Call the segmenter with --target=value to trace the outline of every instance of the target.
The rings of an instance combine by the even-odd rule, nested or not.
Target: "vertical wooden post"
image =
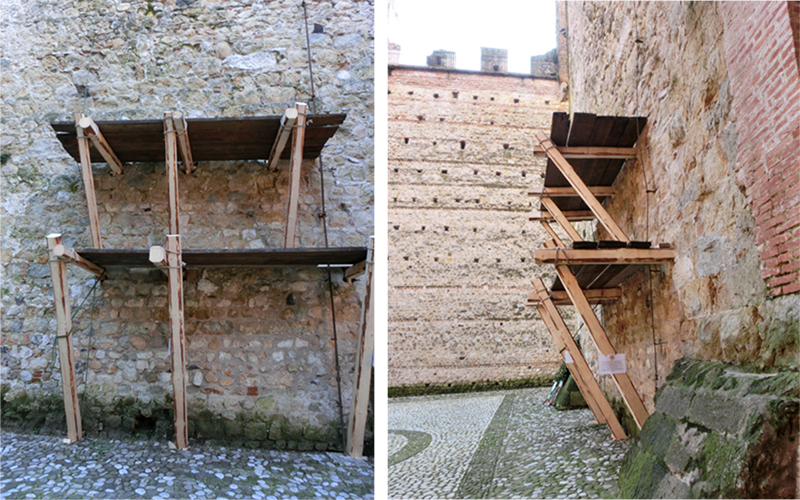
[[[93,248],[102,248],[102,244],[100,234],[95,189],[91,167],[91,157],[90,159],[89,141],[80,125],[80,121],[85,117],[80,113],[76,113],[74,117],[76,125],[78,146],[81,165],[81,171],[87,203],[90,227],[90,231]]]
[[[169,314],[172,345],[172,380],[173,386],[175,429],[175,445],[181,449],[186,449],[188,445],[186,390],[186,343],[184,327],[184,308],[181,245],[180,236],[175,234],[167,235],[166,249],[167,253],[169,292]]]
[[[304,103],[296,103],[297,117],[295,126],[292,136],[291,165],[287,215],[287,222],[284,246],[286,248],[294,248],[297,222],[301,171],[301,165],[303,157],[303,151],[307,105]]]
[[[373,290],[373,270],[374,236],[371,236],[368,248],[365,275],[366,286],[359,331],[358,347],[355,370],[353,396],[347,432],[347,453],[354,458],[362,458],[368,409],[374,345]]]
[[[167,174],[169,194],[169,234],[176,235],[180,235],[179,224],[179,199],[178,178],[177,153],[176,132],[172,116],[172,113],[164,113],[164,124]]]
[[[58,260],[53,253],[54,248],[62,243],[61,234],[49,234],[47,238],[47,244],[50,251],[50,268],[53,285],[55,308],[57,320],[57,341],[62,381],[62,387],[67,426],[68,437],[71,443],[82,438],[82,427],[80,409],[78,398],[71,339],[68,335],[71,329],[71,310],[69,298],[69,290],[66,271],[66,264]]]

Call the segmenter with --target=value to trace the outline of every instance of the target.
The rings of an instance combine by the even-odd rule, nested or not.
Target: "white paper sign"
[[[626,373],[626,367],[625,354],[613,354],[609,355],[599,355],[599,375],[621,374]]]
[[[569,352],[569,351],[564,350],[564,355],[565,363],[569,364],[573,364],[575,362],[574,361]]]

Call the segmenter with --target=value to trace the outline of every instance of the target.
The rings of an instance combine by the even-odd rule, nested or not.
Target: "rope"
[[[335,305],[331,267],[327,264],[327,278],[329,291],[334,341],[334,352],[339,414],[340,425],[342,430],[343,450],[346,449],[346,429],[344,421],[343,412],[341,380],[341,369],[339,360],[338,337],[336,322]],[[310,107],[313,114],[316,114],[316,108],[313,69],[308,28],[307,6],[305,1],[302,1],[307,47],[309,74],[311,92]],[[318,217],[322,219],[325,248],[329,248],[325,202],[324,175],[324,169],[321,155],[318,159],[319,163],[321,202],[321,212]]]

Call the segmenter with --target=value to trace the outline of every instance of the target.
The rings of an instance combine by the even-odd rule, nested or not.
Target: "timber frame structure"
[[[187,267],[243,267],[250,268],[280,266],[348,266],[343,276],[350,281],[362,275],[366,275],[366,289],[357,341],[357,361],[349,425],[346,431],[346,452],[353,457],[362,457],[368,407],[373,344],[372,277],[372,242],[368,247],[320,248],[295,248],[302,159],[317,159],[325,144],[345,118],[344,114],[306,116],[307,104],[297,102],[294,108],[287,108],[282,116],[231,118],[187,119],[179,112],[166,112],[161,120],[94,122],[90,117],[76,113],[74,122],[57,122],[51,124],[65,150],[80,163],[88,208],[92,248],[74,249],[63,245],[60,233],[47,236],[57,321],[57,340],[69,442],[81,439],[82,432],[71,337],[71,315],[66,263],[72,263],[104,279],[107,267],[156,267],[167,276],[176,447],[182,449],[188,448],[186,393],[186,342],[184,324],[183,270]],[[268,168],[274,170],[280,158],[290,160],[290,181],[283,249],[221,249],[183,250],[179,219],[178,159],[179,151],[184,173],[189,176],[195,170],[197,161],[266,160]],[[114,175],[122,173],[124,162],[165,162],[169,194],[168,203],[169,229],[164,246],[153,246],[148,249],[105,249],[101,237],[91,162],[106,162]]]
[[[539,277],[531,281],[535,290],[528,295],[528,305],[535,306],[541,316],[577,385],[598,423],[608,425],[614,439],[623,439],[627,436],[556,306],[574,305],[594,342],[600,355],[613,357],[617,353],[591,305],[613,301],[621,296],[620,284],[639,270],[650,265],[673,262],[676,252],[667,243],[653,249],[650,242],[632,241],[607,212],[602,202],[615,194],[613,184],[625,161],[637,157],[635,145],[647,119],[642,117],[615,117],[576,113],[571,117],[565,113],[554,113],[550,137],[540,130],[534,134],[538,143],[533,154],[548,157],[543,187],[531,189],[528,194],[541,198],[540,210],[531,215],[530,220],[540,222],[551,238],[544,243],[544,248],[536,249],[534,259],[537,264],[553,264],[558,276],[548,289]],[[615,370],[611,375],[637,427],[641,429],[649,414],[628,375],[622,370]],[[571,222],[580,220],[598,220],[612,239],[607,241],[585,242]],[[550,224],[554,219],[572,241],[571,247],[564,243]]]

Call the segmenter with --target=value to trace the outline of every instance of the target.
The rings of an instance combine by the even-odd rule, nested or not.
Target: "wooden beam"
[[[549,248],[535,249],[534,254],[535,264],[555,264],[559,263],[572,264],[657,264],[674,261],[676,254],[676,249],[643,249],[629,248],[607,249],[593,249]]]
[[[184,170],[187,174],[191,174],[195,169],[194,161],[193,161],[190,143],[189,141],[187,123],[182,112],[178,111],[173,113],[173,125],[176,131],[178,146],[180,150]]]
[[[172,350],[172,374],[175,427],[175,444],[180,449],[188,448],[187,406],[186,397],[186,342],[184,326],[184,300],[183,291],[181,247],[180,236],[175,234],[169,234],[167,238],[166,251],[168,267],[169,301],[169,314]]]
[[[73,353],[70,334],[72,326],[68,283],[65,262],[57,259],[52,250],[62,243],[61,234],[51,234],[46,237],[48,248],[50,252],[50,270],[53,283],[54,299],[57,323],[56,336],[61,375],[63,397],[66,417],[68,438],[70,442],[74,442],[82,438],[82,429],[81,416],[76,383]]]
[[[166,165],[169,195],[168,207],[169,211],[169,234],[177,235],[180,234],[179,223],[179,199],[178,178],[176,134],[172,114],[168,112],[164,114],[164,129],[165,135]]]
[[[541,130],[537,130],[534,135],[546,152],[548,156],[594,214],[601,223],[615,240],[629,242],[629,239],[597,199],[590,191],[584,182],[564,157],[557,149],[552,141]]]
[[[632,147],[566,147],[556,146],[557,150],[566,158],[587,159],[631,159],[637,157],[637,153],[636,148]],[[548,156],[545,148],[540,145],[535,145],[533,149],[534,156]]]
[[[298,112],[297,108],[287,108],[284,113],[281,119],[281,126],[272,147],[268,161],[268,165],[269,169],[274,170],[276,167],[281,155],[292,132],[298,116]]]
[[[550,225],[548,221],[541,220],[540,223],[552,238],[557,247],[562,247],[562,248],[566,246],[557,234]]]
[[[583,241],[583,239],[577,232],[566,217],[553,200],[545,196],[540,199],[542,204],[555,219],[573,241]]]
[[[167,253],[165,248],[160,246],[151,246],[149,252],[149,261],[157,268],[161,271],[169,278],[168,268],[168,264]]]
[[[77,133],[77,138],[81,167],[81,172],[87,203],[91,239],[93,248],[103,249],[100,234],[96,198],[89,147],[89,141],[79,124],[85,116],[77,112],[75,118]]]
[[[572,221],[588,221],[595,220],[595,216],[592,212],[587,210],[588,211],[562,211],[562,213],[567,220]],[[539,211],[533,211],[529,217],[529,220],[534,221],[539,221],[543,220],[548,221],[552,221],[556,219],[551,213],[546,210]]]
[[[122,174],[122,164],[105,139],[94,121],[90,117],[82,115],[78,122],[78,126],[86,137],[87,136],[98,151],[108,164],[114,174]]]
[[[344,281],[351,282],[356,278],[360,276],[365,273],[367,261],[366,260],[357,263],[347,268],[344,272],[343,277]]]
[[[621,297],[621,288],[604,288],[602,289],[595,289],[583,290],[584,294],[589,302],[593,304],[604,302],[613,302]],[[569,305],[573,305],[566,290],[550,290],[549,295],[554,304],[558,306]],[[535,305],[539,303],[538,295],[532,292],[528,296],[528,305]]]
[[[100,277],[104,277],[105,273],[105,269],[84,258],[74,249],[60,243],[55,245],[52,250],[53,255],[61,261],[70,262]]]
[[[579,374],[582,382],[591,398],[597,403],[598,410],[609,427],[615,440],[625,439],[627,437],[614,412],[600,388],[589,367],[559,312],[547,294],[546,288],[542,280],[537,278],[532,281],[534,288],[540,299],[541,306],[546,313],[542,317],[551,334],[554,338],[558,336],[560,341],[573,358],[576,370]]]
[[[374,301],[373,280],[373,267],[374,237],[370,237],[365,271],[366,275],[366,286],[359,329],[359,340],[355,367],[353,397],[347,431],[347,440],[348,454],[354,458],[362,458],[365,431],[368,412],[374,343],[374,329],[373,306]]]
[[[578,197],[579,195],[575,189],[571,187],[548,187],[540,186],[540,187],[529,188],[528,194],[532,196],[549,196],[550,198],[561,197]],[[615,189],[610,186],[595,186],[591,187],[588,187],[591,193],[597,197],[603,197],[608,196],[613,197],[615,194]]]
[[[297,222],[302,158],[305,133],[306,113],[307,104],[303,103],[296,103],[297,118],[296,125],[293,129],[292,139],[291,164],[287,214],[287,222],[284,245],[285,248],[295,248],[295,237]]]

